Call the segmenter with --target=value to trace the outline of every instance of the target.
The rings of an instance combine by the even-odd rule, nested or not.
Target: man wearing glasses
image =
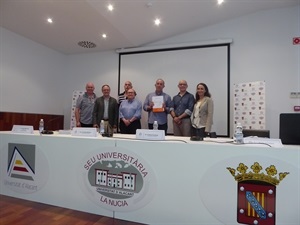
[[[166,135],[167,134],[168,126],[167,115],[168,117],[171,100],[171,97],[163,91],[165,84],[164,80],[160,78],[156,80],[155,85],[155,91],[147,95],[145,100],[143,106],[144,111],[148,112],[148,127],[149,129],[153,129],[154,120],[155,121],[157,121],[158,125],[158,130],[164,130]],[[157,105],[156,105],[154,101],[156,101]]]
[[[192,113],[195,100],[193,95],[187,91],[187,86],[188,88],[187,82],[184,80],[180,80],[178,84],[179,92],[178,94],[174,96],[172,100],[170,109],[170,113],[173,119],[173,128],[174,136],[185,136],[190,137],[191,135],[191,123],[190,116]]]
[[[135,99],[135,93],[134,89],[129,89],[127,92],[127,99],[122,101],[120,106],[119,108],[120,128],[120,132],[123,134],[135,134],[137,129],[141,129],[141,122],[140,122],[142,110],[142,104],[139,100]]]
[[[76,126],[77,127],[93,127],[93,124],[92,117],[94,105],[96,98],[96,96],[94,92],[95,88],[93,83],[89,82],[86,85],[86,91],[83,95],[78,97],[76,104],[75,112]]]

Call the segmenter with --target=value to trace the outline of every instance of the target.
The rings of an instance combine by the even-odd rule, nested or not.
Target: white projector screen
[[[179,91],[177,86],[179,81],[183,79],[187,81],[188,85],[188,91],[195,96],[197,84],[201,82],[206,83],[212,96],[214,103],[214,111],[212,132],[216,132],[218,136],[229,137],[229,104],[230,95],[229,91],[230,69],[229,64],[230,54],[230,44],[220,44],[216,45],[201,46],[143,51],[139,51],[123,53],[119,53],[119,93],[123,92],[124,83],[128,80],[132,82],[133,86],[137,93],[137,97],[143,104],[147,94],[155,91],[155,82],[159,77],[165,81],[164,92],[168,94],[173,98]],[[143,111],[141,121],[143,129],[147,129],[148,125],[147,121],[148,117],[147,112]],[[173,134],[172,116],[168,116],[168,134]]]

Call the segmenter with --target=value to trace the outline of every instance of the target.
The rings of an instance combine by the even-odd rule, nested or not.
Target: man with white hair
[[[75,112],[76,126],[77,127],[93,127],[92,115],[93,113],[94,105],[96,98],[96,96],[94,92],[95,88],[93,83],[89,81],[86,85],[86,91],[83,95],[78,97],[76,104]]]

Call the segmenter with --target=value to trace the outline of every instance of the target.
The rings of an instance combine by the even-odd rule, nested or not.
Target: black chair
[[[261,137],[270,138],[270,132],[269,130],[265,130],[251,129],[243,129],[243,133],[244,137],[254,136]]]

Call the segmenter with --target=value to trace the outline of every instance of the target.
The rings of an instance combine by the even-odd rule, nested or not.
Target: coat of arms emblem
[[[242,224],[267,225],[275,225],[276,209],[276,187],[290,172],[280,172],[277,177],[277,170],[275,166],[271,165],[265,169],[266,173],[262,172],[263,168],[258,162],[254,162],[254,163],[251,167],[252,171],[248,171],[248,167],[242,163],[235,169],[228,167],[227,168],[231,174],[235,179],[238,183],[237,190],[237,222]]]

